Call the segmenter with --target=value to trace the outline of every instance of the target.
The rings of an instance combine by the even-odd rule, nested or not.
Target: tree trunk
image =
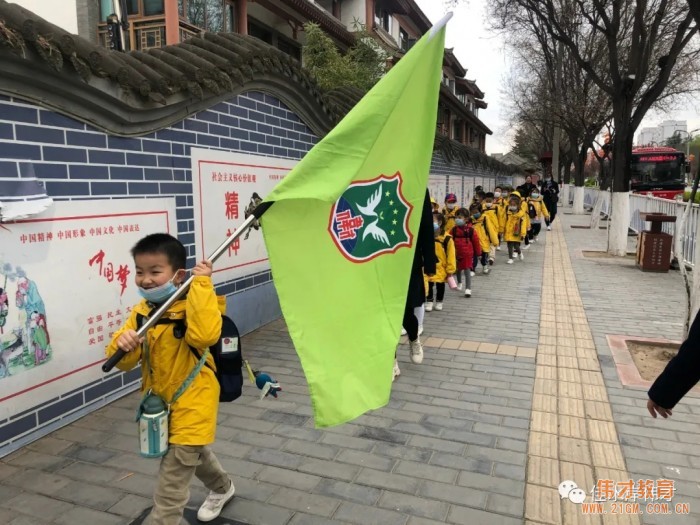
[[[584,184],[584,169],[587,147],[584,147],[577,151],[576,146],[572,146],[571,153],[574,160],[574,183],[575,187],[574,191],[573,214],[578,215],[582,215],[585,213],[584,206],[584,197],[585,193]]]
[[[585,214],[584,204],[585,190],[584,186],[574,186],[574,193],[572,213],[575,215],[581,215]]]
[[[615,256],[625,256],[627,252],[627,237],[630,223],[629,182],[629,169],[633,140],[633,130],[631,124],[632,101],[625,91],[620,91],[614,98],[614,106],[613,110],[615,130],[612,153],[612,213],[608,241],[608,253]]]

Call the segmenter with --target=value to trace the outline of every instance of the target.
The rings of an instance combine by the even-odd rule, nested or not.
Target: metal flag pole
[[[232,243],[247,231],[256,220],[258,220],[273,203],[271,202],[263,202],[257,206],[250,216],[246,218],[242,225],[225,240],[210,256],[208,260],[213,263],[227,250]],[[195,276],[191,275],[176,291],[173,295],[169,298],[148,318],[137,332],[137,337],[144,337],[147,331],[154,326],[173,304],[185,294],[194,280]],[[106,373],[110,371],[126,354],[123,350],[119,349],[102,365],[102,371]]]

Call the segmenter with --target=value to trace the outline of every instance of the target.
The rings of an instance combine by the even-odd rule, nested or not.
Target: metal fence
[[[629,228],[638,233],[649,227],[647,223],[641,219],[640,213],[653,212],[676,216],[677,223],[663,223],[663,231],[672,235],[676,235],[676,225],[680,225],[680,220],[686,208],[686,203],[637,194],[630,194],[630,221]],[[695,252],[698,230],[698,222],[700,218],[700,205],[694,204],[692,208],[687,223],[680,233],[682,245],[682,258],[687,265],[694,266],[695,260]],[[602,198],[601,215],[607,216],[610,212],[610,193],[593,188],[585,188],[584,205],[588,208],[593,209],[598,198]],[[573,191],[569,200],[573,203]]]

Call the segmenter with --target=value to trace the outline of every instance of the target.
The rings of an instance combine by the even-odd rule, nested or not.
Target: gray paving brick
[[[408,442],[408,438],[405,433],[394,431],[384,428],[363,427],[357,436],[364,439],[404,445]],[[393,422],[387,421],[388,427],[393,426]]]
[[[525,481],[525,469],[523,466],[494,462],[493,467],[493,475],[495,476],[502,477],[518,481]]]
[[[623,446],[622,449],[625,457],[643,460],[648,460],[653,458],[654,461],[676,466],[689,467],[691,466],[688,455],[668,452],[654,451],[650,453],[650,449],[627,446]]]
[[[284,445],[283,450],[291,453],[323,459],[332,459],[337,456],[340,449],[337,447],[329,445],[323,445],[319,443],[312,443],[291,439]]]
[[[226,416],[223,420],[219,419],[217,421],[218,427],[227,427],[235,429],[244,429],[248,431],[263,433],[270,433],[278,423],[258,418],[250,418],[237,415],[235,416]]]
[[[453,505],[450,509],[447,522],[459,525],[522,525],[522,519],[513,518],[491,512],[486,512],[481,510]]]
[[[352,481],[360,470],[360,467],[323,460],[309,459],[302,462],[298,468],[300,471],[318,475],[324,477],[348,481]]]
[[[75,481],[72,482],[63,487],[55,493],[55,497],[83,506],[99,510],[106,510],[115,504],[125,496],[125,493],[112,487],[108,488],[86,483]]]
[[[319,430],[307,428],[303,428],[282,424],[277,424],[272,432],[273,434],[292,439],[295,439],[304,441],[315,442],[320,440],[324,433]]]
[[[526,441],[529,433],[527,429],[515,428],[504,426],[494,425],[478,422],[474,424],[473,431],[482,434],[488,434]]]
[[[210,446],[217,456],[223,455],[238,458],[244,458],[253,448],[253,446],[225,440],[223,439],[219,439]]]
[[[476,445],[469,445],[467,451],[466,456],[478,459],[483,459],[493,461],[497,461],[512,464],[525,466],[527,454],[516,452],[483,447]]]
[[[309,491],[318,485],[322,478],[318,476],[303,473],[292,470],[269,466],[265,466],[255,477],[260,481],[277,485],[293,487],[297,489]]]
[[[441,466],[485,474],[491,474],[493,467],[492,461],[470,457],[465,457],[446,453],[436,452],[431,459],[430,463],[434,465]]]
[[[102,512],[86,508],[74,507],[55,519],[53,523],[60,525],[90,524],[91,525],[119,525],[123,524],[123,518],[110,513]]]
[[[452,442],[448,440],[438,439],[419,435],[415,435],[410,438],[409,443],[412,446],[426,448],[432,450],[457,454],[462,454],[466,447],[464,444]]]
[[[375,455],[375,454],[351,450],[344,450],[337,456],[336,461],[352,464],[363,467],[367,467],[375,470],[379,470],[389,472],[392,470],[396,462],[396,460]]]
[[[222,456],[218,458],[224,470],[234,477],[242,476],[252,478],[261,470],[263,469],[263,465],[240,459]]]
[[[406,515],[395,512],[362,505],[354,503],[347,502],[342,504],[333,518],[360,525],[404,525],[408,518]]]
[[[340,498],[349,501],[369,505],[374,505],[379,499],[382,493],[381,489],[335,480],[330,480],[324,479],[313,491],[314,493],[332,497]]]
[[[107,484],[122,476],[128,474],[129,470],[123,470],[103,465],[95,465],[77,461],[69,465],[58,471],[57,474],[80,481],[89,482],[100,484]]]
[[[278,411],[268,410],[260,416],[263,420],[280,424],[284,424],[292,426],[303,426],[308,420],[308,418],[295,414]]]
[[[398,463],[394,469],[393,473],[414,477],[420,479],[424,479],[448,483],[454,483],[459,473],[456,469],[440,467],[428,465],[421,461],[421,463],[403,460]]]
[[[78,445],[75,445],[67,449],[62,452],[62,455],[73,458],[73,459],[89,463],[102,464],[114,457],[117,453],[107,449],[90,447]]]
[[[279,485],[260,481],[256,479],[251,479],[240,476],[231,476],[235,485],[235,492],[237,498],[254,501],[265,502],[274,494],[279,490]],[[208,492],[198,481],[194,481],[200,485],[198,487],[193,484],[192,489],[197,488],[201,489],[201,497],[196,501],[200,502],[204,500]],[[194,489],[193,492],[193,499],[198,499],[194,497]]]
[[[54,472],[72,463],[72,459],[59,456],[54,456],[26,450],[10,459],[6,461],[13,466],[37,469],[49,472]]]
[[[331,519],[327,519],[323,517],[319,516],[315,516],[308,514],[296,512],[293,517],[289,523],[289,525],[334,525],[338,523],[338,521]]]
[[[259,447],[273,449],[277,449],[281,448],[287,438],[275,436],[268,434],[262,434],[245,430],[238,429],[233,432],[231,441],[250,445],[254,447]]]
[[[429,404],[410,402],[406,402],[403,407],[403,411],[416,412],[423,414],[426,414],[430,416],[435,415],[441,415],[446,417],[450,417],[451,413],[450,409],[445,407],[437,407]]]
[[[49,496],[53,494],[70,483],[71,479],[62,475],[30,469],[15,471],[10,481],[13,486],[2,487],[6,490],[13,490],[21,488],[27,491],[34,491]],[[3,494],[2,499],[7,499],[7,494]]]
[[[492,424],[499,424],[503,420],[501,416],[488,413],[483,409],[483,405],[477,405],[477,410],[452,410],[452,414],[451,418],[456,419],[463,419],[476,422],[480,422]]]
[[[406,476],[395,474],[386,473],[368,468],[363,468],[357,476],[354,481],[356,483],[384,489],[389,489],[399,492],[414,493],[420,483],[420,480]]]
[[[235,498],[232,502],[224,508],[220,516],[237,520],[256,525],[287,525],[293,514],[290,510],[282,508],[266,503],[255,501],[251,501],[241,498]]]
[[[426,416],[423,423],[436,427],[447,429],[453,429],[465,431],[470,431],[474,423],[467,419],[459,419],[451,417],[439,416]]]
[[[139,496],[128,494],[114,505],[108,509],[108,512],[129,518],[135,518],[141,514],[145,510],[149,508],[153,505],[153,499]]]
[[[415,496],[388,491],[385,491],[379,501],[378,505],[384,508],[394,510],[410,516],[419,516],[423,517],[443,520],[447,515],[449,507],[447,503],[421,498]]]
[[[496,436],[471,432],[448,429],[441,432],[441,438],[456,442],[459,442],[487,446],[493,446],[496,441]]]
[[[297,455],[277,450],[272,450],[264,448],[253,448],[246,458],[251,462],[259,463],[286,468],[297,468],[302,463],[303,459]]]
[[[496,448],[502,448],[500,449],[510,450],[518,452],[527,452],[527,441],[521,441],[521,440],[499,437],[496,442]]]
[[[418,494],[427,498],[436,500],[469,506],[479,508],[483,508],[486,503],[487,493],[479,490],[451,485],[432,481],[424,481],[420,487]]]
[[[322,516],[328,517],[332,516],[339,504],[336,499],[320,495],[310,494],[297,490],[286,488],[282,488],[273,495],[267,502],[285,508]]]
[[[341,448],[348,448],[365,451],[369,451],[375,445],[372,441],[355,437],[342,435],[343,434],[326,433],[320,441],[325,444],[337,446]]]
[[[42,519],[48,520],[52,520],[72,509],[74,506],[69,503],[37,494],[24,492],[4,500],[0,504],[4,507],[22,514],[25,514]]]
[[[414,447],[393,445],[386,443],[378,443],[373,449],[374,453],[384,456],[423,463],[427,463],[432,455],[432,451]]]
[[[486,510],[503,514],[511,515],[517,517],[523,517],[524,507],[523,490],[517,495],[515,494],[506,496],[498,494],[489,494],[486,507]]]
[[[41,519],[31,516],[23,515],[19,515],[13,519],[8,525],[48,525],[48,522],[43,519]]]
[[[475,488],[491,493],[497,493],[513,497],[522,496],[525,486],[523,482],[510,479],[471,472],[460,472],[457,483],[461,486]]]

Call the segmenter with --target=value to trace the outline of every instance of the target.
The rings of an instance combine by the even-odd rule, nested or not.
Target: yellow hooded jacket
[[[550,215],[542,197],[541,196],[536,199],[530,198],[527,200],[534,206],[536,213],[536,217],[540,222],[543,218],[545,219],[549,219]]]
[[[503,235],[505,228],[505,213],[507,206],[506,200],[502,198],[494,199],[494,205],[497,211],[498,225],[498,231],[499,235]]]
[[[479,240],[481,245],[482,251],[488,253],[492,244],[494,246],[499,246],[498,231],[498,221],[497,210],[493,208],[483,208],[481,215],[479,218],[473,221],[474,227],[477,232]]]
[[[442,283],[447,281],[448,276],[455,274],[456,270],[456,258],[454,241],[450,234],[445,234],[435,237],[435,251],[437,259],[436,270],[435,276],[427,277],[427,282]],[[447,250],[444,249],[446,245]]]
[[[225,311],[225,298],[216,296],[210,277],[196,276],[193,281],[185,299],[177,300],[165,314],[163,318],[176,319],[186,319],[187,327],[184,339],[177,339],[173,333],[174,324],[158,324],[149,330],[145,336],[149,349],[149,359],[152,372],[148,371],[146,360],[142,358],[142,345],[127,354],[116,366],[123,371],[129,371],[141,362],[142,376],[142,393],[151,390],[167,403],[171,400],[197,363],[197,359],[190,349],[189,344],[201,352],[216,343],[220,338],[222,323],[221,316]],[[216,377],[213,356],[209,355],[206,364],[178,400],[170,407],[169,428],[169,444],[199,446],[214,443],[215,437],[220,387]],[[106,350],[107,358],[117,351],[116,341],[126,329],[137,330],[137,314],[148,316],[152,309],[151,304],[144,300],[135,306],[125,324],[116,332]]]
[[[511,193],[511,196],[517,196],[521,201],[521,209],[524,213],[523,222],[522,241],[527,234],[531,227],[530,219],[528,211],[528,204],[527,199],[523,199],[523,198],[520,194],[520,192],[516,190]]]
[[[504,235],[505,242],[521,242],[523,237],[523,233],[525,226],[525,222],[526,212],[521,208],[516,212],[511,212],[510,210],[506,210],[506,221]]]
[[[451,210],[447,208],[447,206],[443,207],[442,213],[443,213],[445,220],[445,232],[451,232],[455,225],[455,217],[457,212],[459,208],[455,204],[455,207]]]

